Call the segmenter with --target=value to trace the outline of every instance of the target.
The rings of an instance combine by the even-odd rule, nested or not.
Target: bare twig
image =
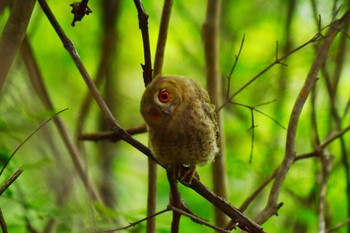
[[[186,216],[190,218],[194,221],[198,223],[202,224],[208,227],[217,231],[218,232],[227,233],[232,232],[227,230],[226,230],[216,226],[209,224],[208,222],[201,219],[196,216],[193,215],[181,209],[177,208],[173,206],[170,206],[169,208],[174,211],[182,215]]]
[[[26,138],[25,138],[13,152],[8,159],[4,164],[0,172],[0,176],[1,176],[3,172],[13,157],[22,146],[35,134],[43,127],[49,122],[53,119],[58,115],[63,112],[67,110],[68,109],[64,109],[56,113],[51,117],[47,120],[41,124]]]
[[[114,131],[107,131],[109,132],[91,133],[84,133],[78,136],[78,139],[83,140],[90,141],[94,141],[109,140],[113,142],[114,142],[118,141],[122,139],[120,135]],[[126,129],[126,132],[131,135],[134,135],[146,132],[147,130],[146,125],[143,125],[135,127]]]
[[[103,42],[100,49],[102,53],[100,58],[99,63],[95,77],[94,81],[96,86],[99,87],[101,84],[109,75],[107,75],[107,71],[111,66],[112,61],[113,63],[113,55],[115,55],[116,47],[119,45],[118,40],[118,31],[116,26],[118,19],[121,2],[111,0],[113,1],[104,1],[103,5],[104,5],[103,23],[105,32],[104,35]],[[93,99],[92,95],[88,91],[83,99],[81,104],[76,126],[76,134],[81,134],[89,114],[88,114],[91,108],[91,104]]]
[[[346,12],[342,18],[336,21],[331,24],[323,43],[319,48],[316,56],[309,73],[303,86],[299,93],[293,108],[290,119],[287,134],[285,156],[283,161],[280,167],[277,172],[275,180],[270,192],[268,202],[266,206],[257,216],[255,220],[259,223],[265,222],[271,215],[275,214],[281,204],[277,204],[278,197],[283,183],[289,169],[293,162],[295,158],[295,143],[298,121],[304,105],[309,94],[317,79],[317,75],[327,57],[329,48],[342,25],[349,19],[350,11]]]
[[[120,228],[107,230],[97,231],[94,233],[101,233],[112,232],[124,230],[128,229],[135,226],[144,221],[148,220],[149,218],[153,218],[159,215],[169,211],[171,210],[168,206],[167,208],[154,214],[150,216],[148,216],[140,220],[133,222],[126,226]]]
[[[0,197],[4,191],[20,176],[23,171],[20,167],[19,169],[17,169],[13,175],[5,182],[5,184],[0,187]]]
[[[251,114],[251,127],[248,129],[251,130],[251,148],[249,162],[250,163],[252,162],[252,158],[254,146],[254,135],[255,135],[254,131],[256,127],[255,123],[254,122],[254,111],[255,111],[267,117],[273,121],[279,126],[283,129],[287,129],[284,126],[275,119],[269,115],[257,109],[258,106],[266,105],[271,103],[275,101],[276,100],[270,101],[263,103],[259,104],[255,106],[251,106],[244,104],[236,102],[232,102],[232,104],[233,104],[244,107],[249,109]]]
[[[0,40],[0,93],[12,63],[22,42],[24,38],[27,27],[35,4],[36,0],[21,1],[23,0],[14,0],[12,5],[11,12],[5,27],[2,33]]]
[[[348,219],[346,219],[346,220],[339,223],[335,226],[326,230],[326,233],[337,232],[338,232],[339,229],[343,227],[348,225],[350,222],[350,218]]]
[[[230,89],[232,77],[234,71],[238,62],[241,52],[242,52],[245,39],[245,35],[243,35],[239,50],[237,54],[235,56],[235,60],[231,68],[229,75],[227,77],[228,82],[227,85],[226,98],[229,99],[230,97]]]
[[[321,38],[321,34],[319,33],[317,33],[308,41],[301,45],[284,55],[279,58],[275,58],[275,61],[273,62],[255,76],[249,81],[232,94],[229,98],[226,99],[224,103],[217,108],[217,111],[219,111],[233,100],[235,96],[236,96],[246,88],[249,86],[258,79],[269,70],[276,65],[280,64],[287,58],[301,49],[312,43],[316,42],[317,41]]]
[[[148,15],[145,11],[141,2],[141,0],[134,0],[134,2],[138,12],[139,23],[139,27],[142,33],[142,38],[144,49],[144,57],[145,63],[142,67],[144,73],[143,74],[145,86],[147,86],[152,80],[152,68],[151,57],[150,46],[148,30]]]
[[[319,151],[323,150],[323,148],[327,147],[330,143],[337,139],[341,136],[350,131],[350,125],[345,128],[335,133],[330,137],[324,140],[324,142],[320,143],[319,147],[314,149],[314,151],[302,154],[298,154],[295,158],[293,162],[294,163],[305,159],[312,158],[319,155]],[[251,203],[260,193],[276,176],[278,169],[279,168],[275,169],[273,173],[262,182],[258,187],[243,203],[240,208],[239,208],[241,212],[244,212],[248,207]],[[232,225],[232,220],[231,223]]]

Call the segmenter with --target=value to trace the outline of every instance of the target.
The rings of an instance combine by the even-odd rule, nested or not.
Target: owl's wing
[[[216,135],[216,139],[217,143],[219,144],[219,132],[218,121],[216,111],[216,107],[210,101],[209,95],[208,94],[206,90],[202,88],[200,88],[201,90],[201,99],[203,100],[202,104],[202,108],[203,108],[205,113],[210,119],[214,126],[215,133]],[[218,147],[220,146],[218,144]]]

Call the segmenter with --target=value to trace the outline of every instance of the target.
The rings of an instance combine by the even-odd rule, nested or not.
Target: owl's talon
[[[195,176],[198,180],[199,178],[199,176],[197,172],[196,171],[196,167],[195,165],[191,165],[187,167],[182,165],[178,167],[177,172],[177,179],[183,184],[187,185],[187,186],[191,185],[193,179]]]

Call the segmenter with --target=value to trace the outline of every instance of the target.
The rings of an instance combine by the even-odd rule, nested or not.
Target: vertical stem
[[[7,225],[3,216],[1,208],[0,209],[0,226],[1,228],[3,233],[8,233],[7,226]]]
[[[221,1],[217,0],[208,0],[206,18],[203,27],[203,35],[205,55],[206,65],[207,87],[209,95],[213,104],[219,107],[222,103],[222,99],[220,94],[222,89],[222,79],[220,78],[219,57],[219,29],[220,23]],[[215,193],[225,199],[227,199],[226,176],[225,151],[225,147],[222,123],[222,111],[218,113],[218,123],[220,131],[220,136],[219,134],[220,141],[219,148],[220,146],[220,151],[212,166],[213,182],[213,188]],[[227,217],[219,210],[215,208],[215,217],[216,225],[223,226],[227,223]]]
[[[0,93],[4,83],[11,66],[11,65],[24,38],[27,27],[36,1],[34,0],[23,1],[21,0],[14,0],[12,4],[11,14],[10,15],[3,31],[0,40]]]
[[[167,168],[167,175],[170,187],[171,194],[170,201],[170,205],[172,205],[176,207],[177,208],[181,209],[181,202],[180,195],[178,191],[176,178],[175,175],[175,171],[173,168],[169,168],[168,170]],[[179,231],[179,226],[180,222],[181,214],[173,210],[173,216],[171,228],[171,233],[178,233]]]

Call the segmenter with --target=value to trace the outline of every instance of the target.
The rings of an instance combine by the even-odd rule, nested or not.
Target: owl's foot
[[[199,176],[197,172],[196,171],[196,166],[194,165],[187,166],[181,165],[182,166],[178,166],[177,171],[177,179],[182,183],[189,186],[192,182],[192,181],[195,176],[198,180],[199,178]]]

